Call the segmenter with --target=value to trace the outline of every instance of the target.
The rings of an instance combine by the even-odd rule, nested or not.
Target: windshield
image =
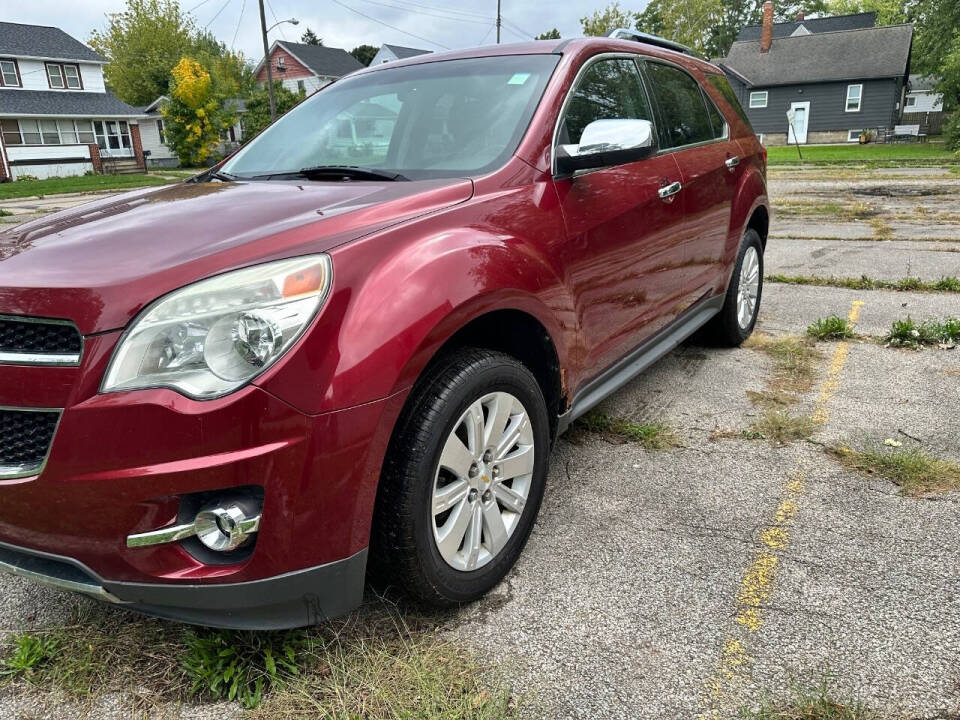
[[[481,174],[501,166],[517,147],[559,58],[554,55],[513,55],[426,63],[382,70],[339,81],[297,106],[249,143],[221,168],[224,173],[243,178],[288,173],[319,166],[351,166],[391,171],[411,180]]]

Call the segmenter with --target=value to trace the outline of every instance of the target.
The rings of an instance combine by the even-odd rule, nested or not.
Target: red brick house
[[[277,40],[271,46],[269,55],[274,82],[281,82],[285,87],[293,92],[303,91],[309,95],[337,79],[365,66],[343,49],[282,41]],[[255,69],[256,81],[264,86],[267,81],[267,69],[262,59]]]

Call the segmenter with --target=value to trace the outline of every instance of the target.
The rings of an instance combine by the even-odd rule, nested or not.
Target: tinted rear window
[[[747,127],[752,129],[750,122],[727,78],[722,75],[711,75],[707,76],[708,80],[724,97],[733,109],[745,123]]]
[[[714,132],[700,88],[695,79],[685,72],[675,67],[655,62],[649,62],[647,69],[660,110],[665,144],[670,148],[708,141],[714,139]]]

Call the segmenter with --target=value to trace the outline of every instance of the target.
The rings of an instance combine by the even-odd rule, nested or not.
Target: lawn
[[[0,200],[25,197],[42,196],[62,193],[85,192],[104,190],[119,190],[168,184],[179,181],[154,174],[131,174],[129,175],[89,175],[29,181],[18,181],[0,184]]]
[[[806,145],[801,147],[804,164],[862,164],[883,166],[889,164],[912,164],[916,165],[954,163],[960,162],[960,158],[941,143],[914,143],[827,145]],[[796,146],[778,146],[768,148],[768,161],[770,165],[794,165],[800,163]]]

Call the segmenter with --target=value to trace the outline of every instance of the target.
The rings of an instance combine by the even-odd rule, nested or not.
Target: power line
[[[416,13],[419,15],[434,17],[451,21],[462,22],[486,25],[489,21],[489,19],[482,20],[463,17],[456,17],[442,14],[427,12],[420,10]],[[409,10],[405,7],[386,3],[375,0],[361,0],[370,4],[397,10]]]
[[[525,40],[530,40],[534,37],[527,34],[505,23],[502,24],[503,29],[508,31],[512,33],[516,36],[521,38]]]
[[[349,6],[339,0],[333,0],[334,3],[346,9],[367,19],[392,29],[401,33],[429,43],[448,50],[451,48],[421,36],[411,33],[389,24]]]
[[[413,2],[404,2],[406,6],[442,11],[457,14],[472,16],[480,18],[488,18],[487,14],[453,8],[440,7]]]
[[[515,23],[508,21],[504,16],[502,19],[503,23],[507,25],[512,25],[516,29],[523,33],[526,37],[532,38],[536,35],[524,29]]]
[[[478,45],[483,45],[483,44],[489,36],[496,26],[495,24],[491,24],[490,28],[488,29],[486,33],[483,37],[479,42]]]
[[[283,24],[280,23],[277,15],[272,7],[272,4],[267,0],[266,1],[267,7],[268,7],[280,33],[283,40],[287,40],[286,39],[285,33],[283,28]]]
[[[204,25],[204,29],[205,29],[216,20],[216,19],[230,3],[233,0],[227,0],[224,4],[210,20]]]
[[[208,0],[202,0],[199,3],[189,10],[188,10],[186,14],[190,14],[194,12],[194,11],[208,2],[210,1]]]
[[[241,10],[238,19],[233,38],[231,45],[231,51],[232,51],[236,43],[237,38],[245,9],[246,0],[242,0]]]

